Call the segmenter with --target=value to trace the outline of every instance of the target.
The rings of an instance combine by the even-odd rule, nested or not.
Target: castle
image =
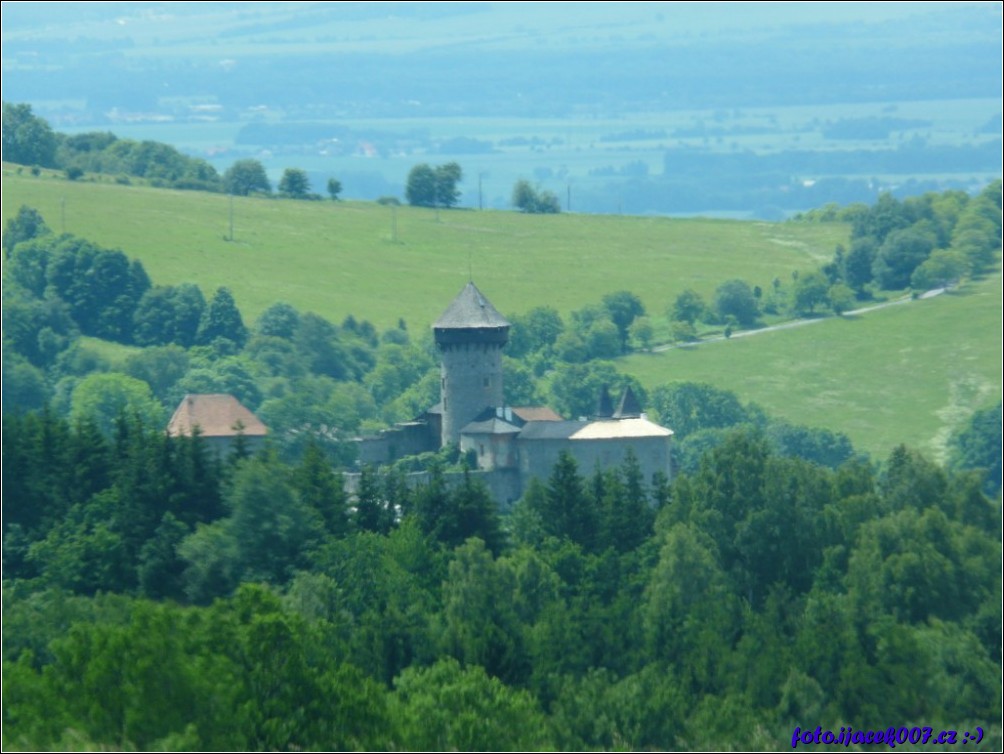
[[[432,326],[435,342],[441,356],[440,402],[415,419],[360,441],[360,463],[385,464],[409,455],[436,450],[450,444],[458,445],[461,452],[476,455],[478,471],[499,504],[510,504],[520,497],[532,477],[547,479],[562,452],[569,452],[583,473],[622,464],[630,449],[635,455],[646,480],[658,473],[670,475],[670,448],[672,431],[648,420],[629,387],[621,397],[616,410],[605,388],[599,399],[595,417],[566,420],[547,407],[512,407],[505,402],[501,352],[508,341],[510,324],[470,281]]]

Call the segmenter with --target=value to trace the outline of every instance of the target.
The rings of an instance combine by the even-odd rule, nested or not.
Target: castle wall
[[[529,441],[522,439],[518,441],[520,463],[519,467],[524,487],[533,476],[545,481],[549,478],[562,452],[568,452],[574,456],[573,441],[564,437],[563,439],[540,439]],[[580,473],[583,471],[580,463]]]
[[[229,436],[202,436],[206,446],[212,452],[219,458],[226,458],[234,451],[237,445],[238,441],[236,436],[231,435]],[[265,447],[265,437],[256,435],[252,436],[242,435],[245,452],[253,456]]]
[[[486,470],[516,468],[518,464],[515,433],[502,433],[488,434],[471,433],[462,435],[460,441],[460,449],[463,454],[473,449],[477,454],[479,470]]]
[[[377,436],[362,438],[358,441],[359,445],[358,461],[364,465],[377,465],[391,463],[406,456],[439,450],[439,437],[434,427],[424,421],[417,421],[399,424],[382,431]]]
[[[650,483],[654,474],[659,472],[670,478],[670,437],[657,436],[613,439],[580,440],[564,439],[541,439],[520,441],[520,472],[524,488],[533,476],[546,481],[550,476],[562,452],[568,452],[576,461],[580,475],[587,476],[592,474],[597,467],[606,469],[618,467],[624,463],[629,449],[634,452],[646,483]]]

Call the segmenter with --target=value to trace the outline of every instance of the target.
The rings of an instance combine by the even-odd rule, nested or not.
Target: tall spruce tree
[[[545,529],[554,536],[567,538],[589,550],[595,548],[598,518],[595,502],[590,495],[585,494],[576,461],[567,451],[563,451],[554,467],[547,486],[547,494],[543,501],[545,507],[540,512]]]
[[[301,463],[295,470],[293,476],[293,483],[302,501],[318,512],[323,520],[326,532],[331,536],[342,537],[348,533],[349,525],[347,499],[341,474],[336,474],[316,440],[311,440],[305,449]]]

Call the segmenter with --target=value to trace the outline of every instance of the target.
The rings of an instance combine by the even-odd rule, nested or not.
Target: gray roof
[[[516,434],[520,432],[520,428],[509,423],[502,419],[492,416],[491,418],[481,421],[474,421],[469,423],[462,428],[460,432],[464,435],[485,434]]]
[[[498,328],[509,328],[510,324],[483,295],[472,282],[469,282],[432,326],[436,329]]]
[[[524,426],[519,436],[520,440],[538,440],[569,439],[577,432],[581,430],[586,426],[586,422],[574,420],[565,420],[561,421],[531,421]]]

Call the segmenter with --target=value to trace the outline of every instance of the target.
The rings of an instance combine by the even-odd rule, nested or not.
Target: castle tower
[[[458,443],[461,429],[476,418],[485,408],[504,406],[504,399],[501,356],[503,346],[507,343],[510,324],[470,281],[433,325],[434,337],[441,356],[442,444]]]

